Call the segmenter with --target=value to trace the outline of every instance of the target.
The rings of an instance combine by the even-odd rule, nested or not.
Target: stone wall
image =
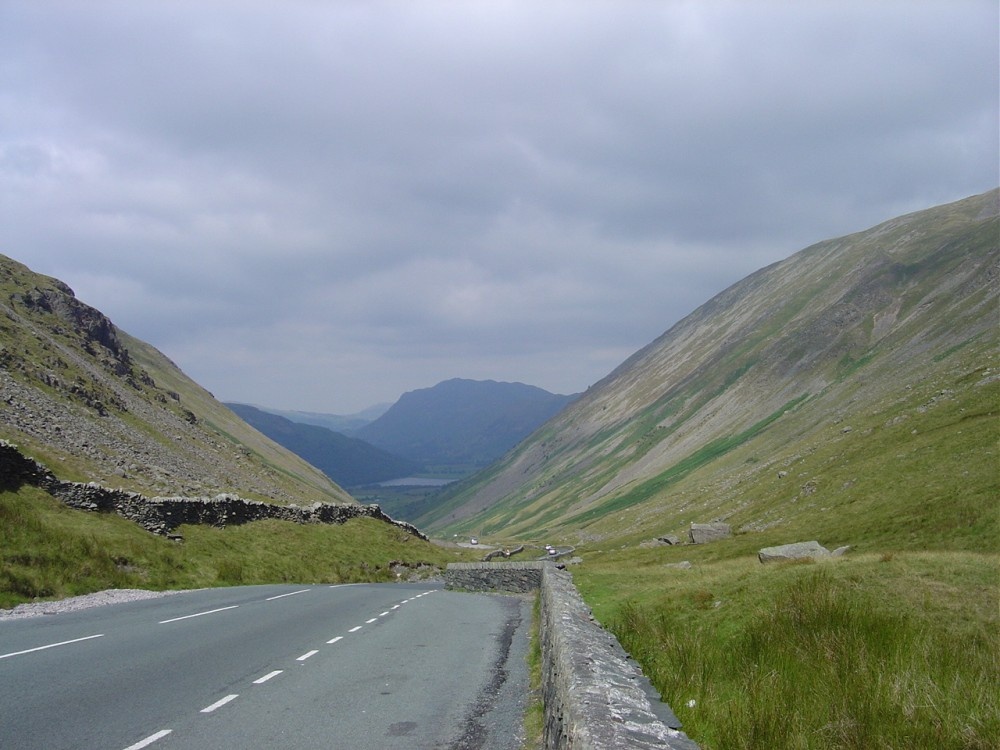
[[[445,577],[447,588],[475,591],[522,591],[532,582],[540,588],[541,612],[542,687],[544,707],[544,746],[546,750],[643,750],[655,748],[674,750],[698,750],[698,746],[679,730],[680,724],[668,706],[660,701],[644,675],[623,650],[615,637],[600,627],[576,590],[569,573],[552,562],[529,563],[461,563],[449,565]]]
[[[484,562],[480,563],[452,563],[448,565],[445,575],[445,584],[447,589],[480,592],[498,591],[520,593],[538,590],[541,584],[543,570],[552,564],[545,562]]]
[[[354,518],[365,517],[389,523],[426,541],[426,536],[411,524],[394,520],[383,512],[378,505],[315,503],[309,506],[280,505],[245,499],[233,494],[221,494],[214,497],[160,497],[148,498],[138,493],[108,488],[92,483],[84,484],[59,480],[41,464],[21,454],[17,447],[0,439],[0,490],[14,490],[25,484],[42,488],[71,507],[92,512],[114,513],[135,522],[153,533],[168,535],[182,524],[207,524],[220,527],[267,519],[285,520],[300,523],[343,523]]]

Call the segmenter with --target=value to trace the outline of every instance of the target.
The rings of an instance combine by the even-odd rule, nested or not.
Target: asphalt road
[[[56,615],[0,622],[0,749],[90,750],[254,749],[407,750],[514,750],[519,747],[527,682],[525,661],[531,606],[520,598],[446,592],[434,584],[262,586],[204,590]]]

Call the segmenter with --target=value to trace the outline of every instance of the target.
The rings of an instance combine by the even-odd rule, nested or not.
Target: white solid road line
[[[298,661],[303,661],[309,658],[318,653],[318,650],[312,650],[295,659]]]
[[[312,589],[305,589],[297,591],[274,596],[265,599],[265,601],[271,601],[283,598],[292,596],[310,591]]]
[[[264,676],[253,681],[253,684],[262,684],[275,677],[282,674],[283,670],[275,670]]]
[[[187,619],[198,617],[240,607],[237,605],[232,605],[232,606],[215,609],[207,611],[161,621],[157,624],[165,624]]]
[[[124,749],[126,750],[141,750],[154,742],[170,734],[173,730],[162,730]]]
[[[238,694],[232,694],[223,698],[209,706],[201,710],[201,713],[210,713],[238,697]]]
[[[105,634],[98,634],[89,636],[61,642],[46,645],[20,651],[0,655],[0,659],[2,659],[25,654],[65,645],[79,642],[102,637]]]

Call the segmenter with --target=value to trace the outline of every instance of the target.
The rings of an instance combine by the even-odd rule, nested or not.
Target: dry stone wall
[[[524,593],[537,590],[541,587],[542,571],[551,564],[544,562],[483,562],[479,563],[452,563],[447,566],[445,581],[447,589],[480,592],[499,591],[517,593]]]
[[[521,592],[537,586],[540,590],[541,612],[542,687],[544,707],[544,746],[546,750],[698,750],[698,746],[679,729],[680,724],[668,706],[661,702],[635,662],[631,661],[614,636],[599,626],[574,586],[570,574],[551,561],[516,563],[453,563],[448,566],[445,576],[446,588],[473,591]]]
[[[182,524],[207,524],[220,527],[267,519],[285,520],[300,523],[343,523],[354,518],[371,518],[389,523],[426,541],[426,536],[411,524],[392,519],[376,505],[317,503],[304,507],[289,505],[284,506],[246,499],[232,494],[221,494],[214,497],[146,497],[139,493],[107,488],[94,483],[85,484],[58,480],[45,466],[21,454],[17,447],[0,439],[0,490],[17,488],[25,484],[42,488],[71,507],[92,512],[114,513],[135,522],[153,533],[168,535]]]

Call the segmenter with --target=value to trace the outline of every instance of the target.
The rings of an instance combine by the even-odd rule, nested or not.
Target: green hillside
[[[856,544],[874,530],[879,544],[900,548],[995,549],[1000,332],[997,303],[997,191],[890,221],[868,231],[818,244],[754,274],[712,299],[617,369],[499,463],[445,493],[416,523],[438,530],[586,543],[615,539],[637,541],[671,533],[683,536],[689,523],[722,520],[762,541],[804,533],[837,544]]]
[[[416,522],[443,532],[474,532],[491,540],[572,544],[574,580],[599,621],[616,634],[703,750],[788,750],[953,748],[986,750],[1000,746],[1000,345],[998,191],[994,192],[896,219],[867,231],[816,245],[748,277],[714,298],[635,355],[494,466],[441,494]],[[762,565],[756,554],[764,547],[808,540],[849,552],[825,560]],[[730,523],[733,536],[708,544],[685,544],[691,522]]]

